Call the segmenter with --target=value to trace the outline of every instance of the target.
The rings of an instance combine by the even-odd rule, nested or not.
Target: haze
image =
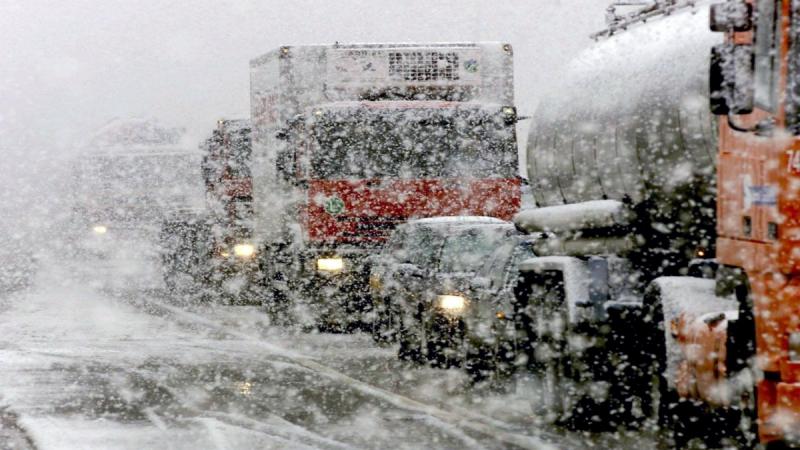
[[[515,48],[517,103],[522,114],[529,115],[550,81],[558,77],[558,69],[589,42],[588,34],[603,25],[604,0],[506,0],[502,2],[473,0],[339,1],[171,1],[76,0],[70,1],[16,1],[0,3],[0,42],[4,43],[0,69],[0,147],[4,156],[0,165],[4,195],[0,202],[3,209],[41,205],[42,181],[75,152],[82,138],[114,117],[156,118],[165,124],[186,127],[195,143],[208,134],[216,118],[248,117],[248,60],[281,44],[396,41],[469,41],[492,40],[511,42]],[[524,145],[527,125],[522,124],[520,136]]]

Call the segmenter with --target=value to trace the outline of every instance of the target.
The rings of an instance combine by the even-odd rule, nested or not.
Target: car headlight
[[[788,343],[789,353],[789,357],[790,361],[796,362],[800,362],[800,332],[794,332],[789,335]]]
[[[317,270],[324,272],[339,272],[343,270],[344,266],[344,262],[343,258],[339,257],[326,257],[324,258],[318,258],[316,262]]]
[[[233,248],[233,252],[236,257],[243,258],[248,258],[252,257],[255,253],[255,247],[251,244],[244,243],[242,244],[236,244]]]
[[[377,275],[373,274],[369,276],[369,285],[372,290],[376,291],[380,291],[382,286],[381,277]]]
[[[106,234],[108,230],[106,226],[102,225],[96,225],[92,227],[93,234],[94,233],[99,235]]]
[[[439,295],[437,298],[437,306],[446,313],[452,315],[459,315],[463,314],[467,306],[467,302],[466,298],[460,295]]]

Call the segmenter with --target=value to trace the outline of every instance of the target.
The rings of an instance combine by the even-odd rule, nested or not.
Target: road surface
[[[460,371],[418,367],[397,360],[394,349],[375,346],[367,335],[316,334],[269,326],[267,318],[258,307],[238,307],[178,302],[158,290],[109,290],[62,267],[44,267],[30,290],[4,295],[0,300],[0,436],[3,448],[81,449],[198,448],[395,449],[437,448],[442,449],[655,447],[655,440],[638,432],[588,434],[560,431],[535,413],[535,384],[523,378],[513,380],[504,386],[473,386]]]

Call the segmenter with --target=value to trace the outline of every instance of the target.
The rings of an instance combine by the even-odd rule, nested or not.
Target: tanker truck
[[[251,118],[253,130],[253,245],[263,281],[275,302],[289,302],[299,322],[340,329],[358,323],[369,307],[367,259],[385,242],[394,227],[410,218],[462,214],[492,216],[508,220],[519,210],[520,200],[515,126],[517,118],[513,100],[513,47],[502,43],[462,43],[458,44],[385,44],[284,46],[251,61]]]
[[[517,293],[518,310],[532,349],[530,360],[552,383],[564,415],[585,411],[588,385],[609,407],[599,419],[621,421],[654,414],[659,425],[670,428],[673,442],[679,449],[698,438],[711,445],[795,444],[800,426],[800,332],[800,310],[797,286],[797,177],[798,119],[794,87],[798,73],[793,12],[798,10],[798,3],[761,0],[750,3],[735,1],[712,6],[707,2],[659,2],[614,22],[571,67],[563,85],[537,112],[528,147],[528,173],[537,183],[536,200],[543,208],[516,216],[517,225],[529,231],[550,231],[554,238],[540,248],[541,257],[524,261]]]
[[[522,278],[517,288],[519,323],[531,344],[527,363],[542,376],[545,398],[555,419],[579,423],[589,421],[618,426],[655,414],[651,383],[660,361],[652,350],[659,343],[644,302],[648,286],[657,278],[705,271],[715,256],[715,228],[717,124],[708,107],[709,50],[723,39],[708,29],[708,3],[673,3],[645,11],[646,23],[633,13],[610,24],[608,30],[593,36],[597,41],[569,64],[561,81],[540,104],[533,117],[527,149],[527,171],[537,207],[514,217],[519,229],[552,237],[537,242],[536,257],[521,265]]]

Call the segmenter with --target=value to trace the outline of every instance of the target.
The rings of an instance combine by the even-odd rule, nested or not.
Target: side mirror
[[[753,9],[751,4],[741,0],[734,0],[723,3],[714,4],[710,6],[709,25],[711,31],[718,32],[738,32],[749,31],[752,27],[752,21]]]
[[[735,44],[718,44],[712,48],[711,57],[709,85],[710,85],[710,110],[714,115],[745,114],[752,112],[754,100],[753,51],[751,45]]]

